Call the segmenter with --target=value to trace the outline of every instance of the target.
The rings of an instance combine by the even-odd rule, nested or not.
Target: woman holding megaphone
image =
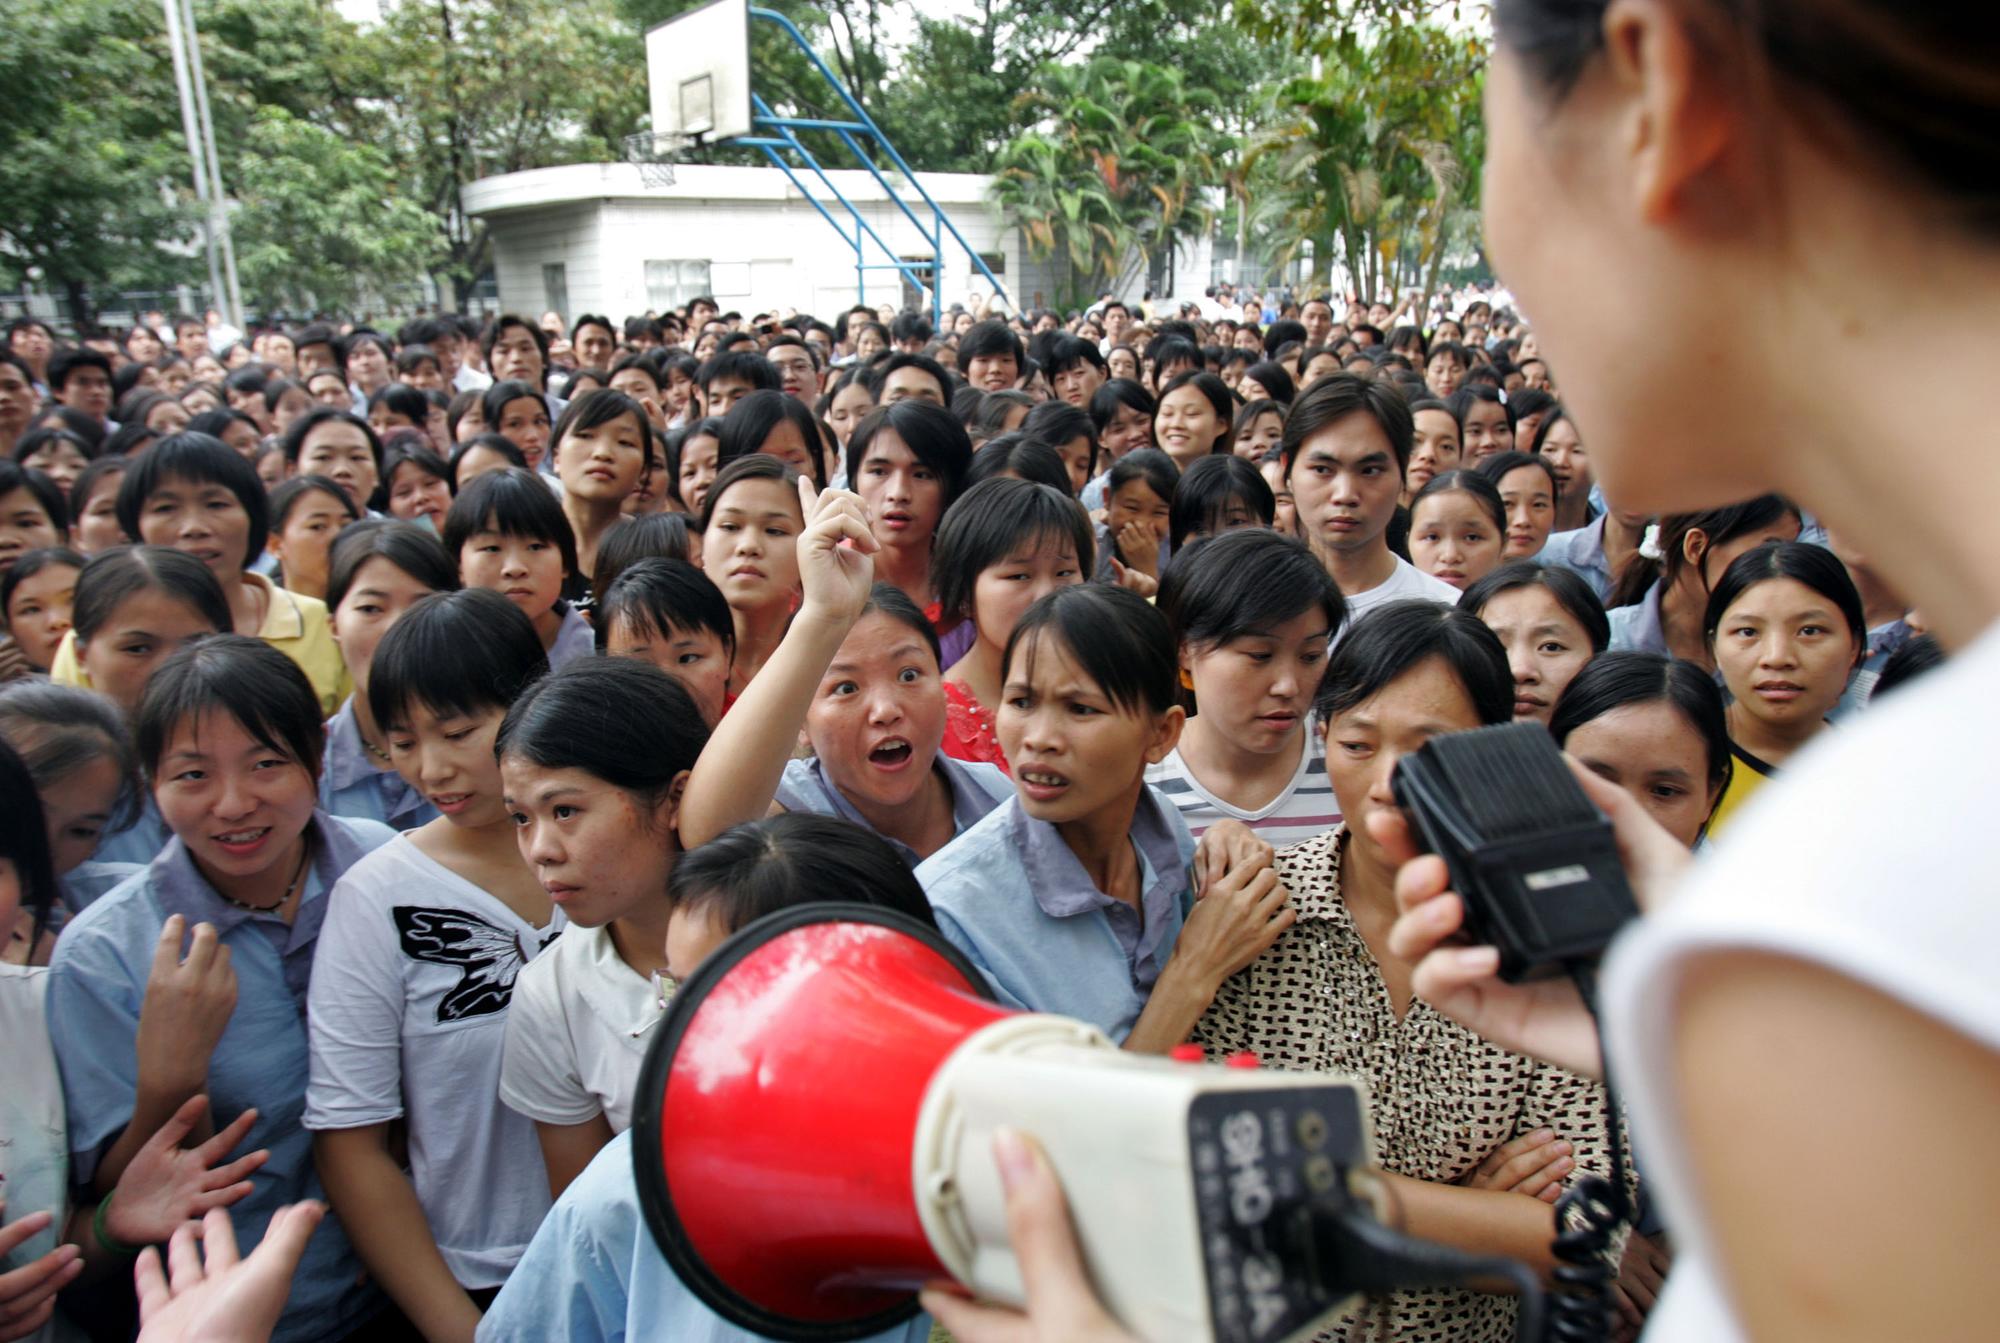
[[[2000,10],[1956,11],[1947,25],[1918,9],[1854,0],[1773,0],[1754,8],[1714,0],[1500,0],[1487,87],[1487,238],[1592,441],[1598,480],[1624,506],[1675,514],[1780,490],[1866,550],[1885,580],[1916,601],[1958,661],[1802,752],[1709,853],[1694,861],[1629,796],[1590,777],[1581,782],[1612,820],[1648,916],[1615,946],[1604,976],[1605,1048],[1573,989],[1499,982],[1493,950],[1455,944],[1463,913],[1436,859],[1415,857],[1396,817],[1379,818],[1382,843],[1404,846],[1394,949],[1415,959],[1418,994],[1493,1040],[1583,1072],[1613,1063],[1649,1178],[1682,1252],[1646,1330],[1647,1339],[1958,1339],[1991,1336],[1990,1228],[2000,1166],[1989,1119],[2000,1105],[2000,994],[1990,970],[2000,915],[1974,841],[1990,824],[1984,773],[1999,746],[2000,573],[1987,552],[2000,484],[1991,456],[1990,391],[1962,368],[1992,363],[2000,262],[1993,194]],[[1955,360],[1907,367],[1897,398],[1861,393],[1906,330],[1942,334]],[[1758,316],[1758,337],[1719,351],[1717,297]],[[1900,1152],[1892,1182],[1836,1177],[1862,1154]],[[936,1307],[962,1343],[999,1336]],[[1036,1299],[1033,1325],[1008,1337],[1056,1337]]]

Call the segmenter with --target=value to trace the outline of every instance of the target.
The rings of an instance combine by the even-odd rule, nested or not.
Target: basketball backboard
[[[646,38],[652,133],[663,141],[717,142],[752,133],[748,0],[713,0],[709,3],[648,29]]]

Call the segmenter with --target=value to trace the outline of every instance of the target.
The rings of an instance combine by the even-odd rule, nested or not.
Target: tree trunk
[[[64,278],[61,283],[69,304],[71,323],[81,337],[91,324],[94,314],[91,306],[88,283],[77,279]]]

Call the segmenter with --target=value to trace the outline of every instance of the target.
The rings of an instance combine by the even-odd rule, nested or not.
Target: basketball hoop
[[[691,143],[688,137],[647,131],[624,136],[624,159],[638,167],[642,185],[649,189],[672,187],[676,180],[676,165]]]

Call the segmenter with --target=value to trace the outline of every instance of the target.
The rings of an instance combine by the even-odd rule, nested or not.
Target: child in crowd
[[[476,1324],[480,1308],[502,1284],[548,1208],[548,1190],[531,1124],[496,1103],[507,1012],[516,976],[562,931],[564,916],[518,850],[493,746],[509,705],[548,668],[539,638],[521,610],[492,592],[477,588],[422,597],[382,636],[371,665],[368,702],[399,773],[441,815],[379,847],[345,871],[328,903],[309,998],[310,1078],[302,1116],[330,1201],[376,1282],[426,1338],[466,1337]],[[407,1140],[407,1169],[392,1144]]]
[[[62,1077],[73,1179],[81,1186],[108,1193],[142,1153],[148,1138],[192,1097],[206,1091],[218,1120],[256,1111],[246,1140],[270,1154],[232,1216],[239,1244],[251,1249],[279,1207],[321,1194],[310,1140],[297,1121],[306,1100],[308,1038],[306,1005],[318,937],[340,878],[393,833],[375,822],[334,818],[316,809],[323,717],[313,687],[295,663],[260,640],[220,633],[170,655],[150,678],[134,719],[137,754],[171,838],[155,860],[79,913],[59,938],[49,977],[49,1029]],[[338,1221],[331,1217],[319,1229],[293,1279],[275,1337],[282,1340],[340,1339],[363,1328],[386,1308]]]
[[[676,831],[683,791],[708,734],[692,698],[662,671],[635,659],[583,660],[528,690],[509,711],[496,742],[502,783],[521,857],[569,920],[563,938],[521,972],[508,1018],[498,1095],[510,1109],[534,1122],[552,1196],[558,1196],[611,1138],[631,1125],[638,1073],[665,995],[669,876],[679,853]]]
[[[374,655],[385,633],[415,602],[432,593],[459,589],[458,570],[434,535],[418,525],[376,520],[353,524],[334,543],[327,597],[332,613],[333,633],[355,690],[326,724],[326,747],[320,782],[322,806],[332,814],[380,821],[399,831],[421,826],[438,815],[419,789],[396,772],[383,727],[375,719],[367,691]]]
[[[462,487],[446,517],[443,540],[446,551],[455,558],[463,585],[497,591],[530,618],[553,667],[591,652],[595,639],[589,621],[564,599],[564,591],[578,573],[576,540],[562,508],[539,476],[515,467],[481,475]]]

